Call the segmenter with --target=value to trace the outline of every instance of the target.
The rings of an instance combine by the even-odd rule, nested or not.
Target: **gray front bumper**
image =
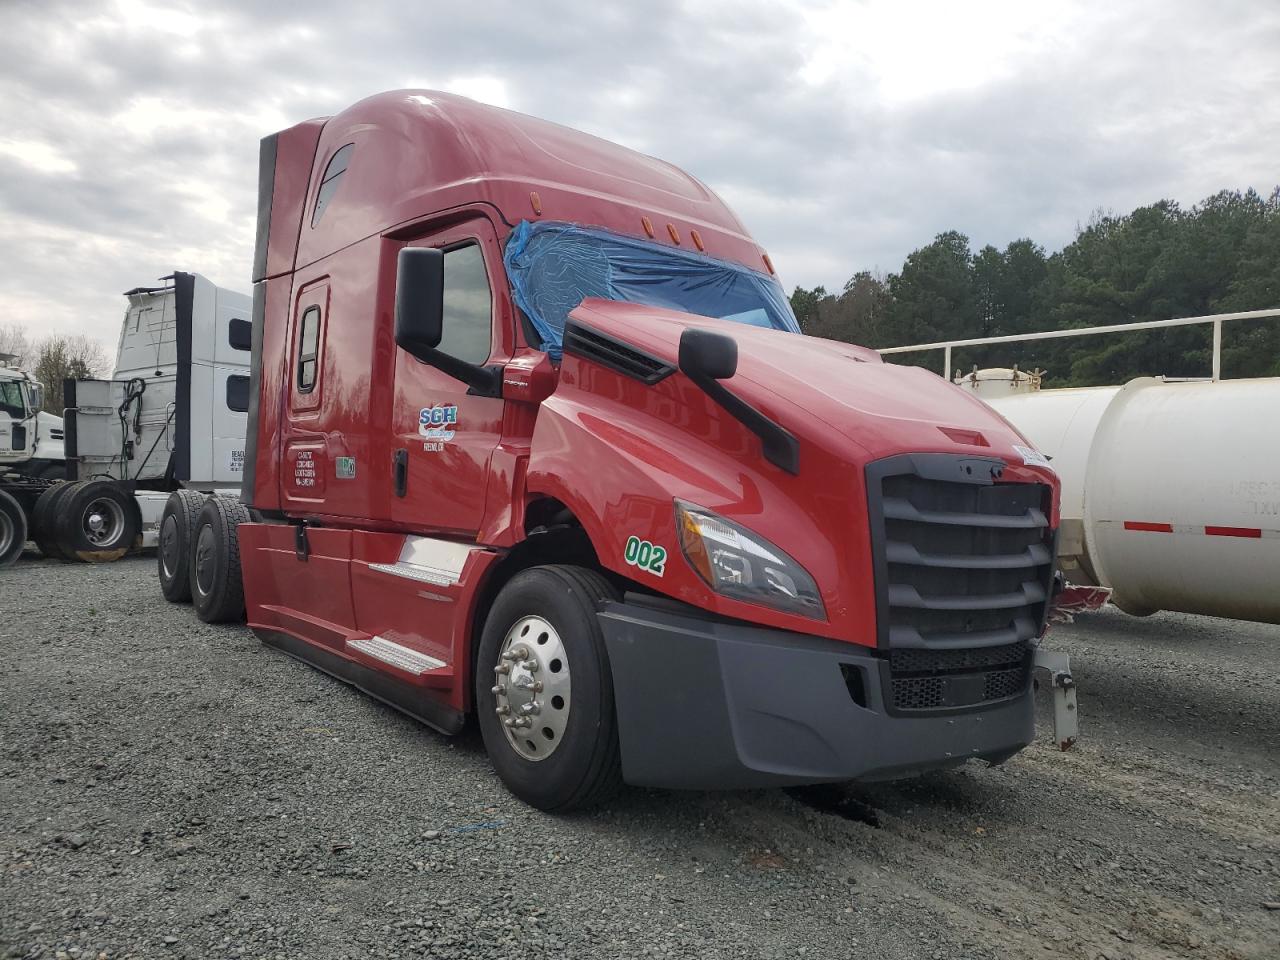
[[[696,789],[742,788],[853,780],[887,780],[978,758],[1000,763],[1034,738],[1034,704],[1030,692],[1007,702],[962,712],[889,716],[881,683],[888,664],[863,647],[827,639],[699,617],[641,602],[609,603],[599,614],[610,659],[615,693],[624,779],[634,785]],[[845,678],[848,670],[862,670],[862,706],[855,702]]]

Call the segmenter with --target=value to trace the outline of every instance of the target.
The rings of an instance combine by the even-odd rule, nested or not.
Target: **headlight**
[[[735,523],[691,505],[676,502],[676,517],[680,543],[685,557],[709,587],[720,595],[815,619],[825,619],[825,611],[813,579],[799,564],[778,548]]]

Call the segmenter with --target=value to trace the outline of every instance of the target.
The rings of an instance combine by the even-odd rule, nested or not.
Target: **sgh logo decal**
[[[424,439],[424,450],[431,452],[443,450],[443,444],[453,440],[458,422],[458,412],[456,404],[438,404],[420,409],[418,432]]]

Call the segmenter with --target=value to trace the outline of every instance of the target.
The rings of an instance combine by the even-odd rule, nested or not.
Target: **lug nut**
[[[506,705],[502,705],[495,708],[495,713],[500,716],[504,716],[510,713],[510,707]]]
[[[520,713],[524,716],[530,716],[540,714],[540,706],[536,701],[532,701],[522,705],[518,708]]]
[[[505,675],[510,673],[510,664],[503,663],[496,666],[494,669],[495,674]]]
[[[496,696],[501,695],[505,693],[505,687],[499,684],[491,688],[491,693]]]
[[[530,673],[536,673],[539,668],[538,662],[533,659],[527,659],[520,665]]]
[[[532,726],[532,721],[529,717],[516,718],[512,723],[513,727],[518,728],[526,728]]]

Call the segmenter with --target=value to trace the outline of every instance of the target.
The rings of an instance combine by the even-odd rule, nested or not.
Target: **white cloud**
[[[75,174],[78,170],[76,163],[50,144],[38,141],[5,139],[0,141],[0,155],[12,158],[35,172],[46,175]]]

